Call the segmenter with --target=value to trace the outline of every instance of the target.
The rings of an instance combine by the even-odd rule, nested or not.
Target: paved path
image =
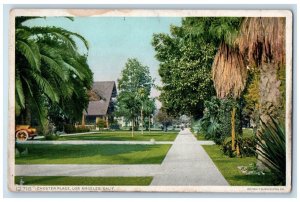
[[[207,185],[220,186],[229,185],[225,179],[214,164],[208,155],[204,150],[198,143],[196,139],[187,128],[179,133],[167,155],[162,163],[160,172],[155,175],[151,184],[152,185],[157,185],[161,186],[165,185],[172,186],[181,185],[185,186],[192,185],[196,186]]]
[[[210,141],[197,141],[190,131],[187,129],[179,133],[174,142],[169,142],[173,144],[161,165],[150,164],[128,165],[87,165],[81,164],[77,165],[71,164],[29,165],[16,165],[15,170],[15,174],[18,176],[154,176],[151,186],[162,186],[166,185],[173,186],[179,185],[186,186],[199,186],[204,185],[223,186],[228,184],[222,175],[218,170],[208,155],[200,145],[201,144],[214,144]],[[79,144],[85,144],[88,142],[91,144],[140,144],[143,142],[149,144],[149,141],[38,141],[39,143],[51,142],[51,144],[66,144],[66,142],[73,144],[76,142]],[[33,144],[37,141],[28,141],[25,143]],[[170,143],[168,142],[156,142],[156,144],[163,143]]]
[[[153,164],[126,165],[112,165],[108,164],[102,165],[82,164],[78,165],[72,164],[51,164],[46,165],[15,165],[15,172],[17,176],[152,176],[159,172],[161,166],[158,163],[157,165]]]

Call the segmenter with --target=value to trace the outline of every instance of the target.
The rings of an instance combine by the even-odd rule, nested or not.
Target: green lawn
[[[163,160],[169,149],[172,145],[118,145],[114,144],[100,145],[64,145],[34,144],[19,145],[20,149],[28,148],[28,155],[15,158],[17,164],[160,164]]]
[[[96,185],[100,186],[102,185],[106,186],[111,185],[125,185],[134,186],[132,185],[145,186],[150,185],[151,181],[152,181],[153,177],[82,177],[62,176],[25,176],[23,177],[24,185],[88,185]],[[20,176],[16,176],[15,179],[15,184],[19,184],[20,180]]]
[[[179,132],[153,132],[149,133],[148,131],[146,132],[142,135],[140,131],[136,132],[135,133],[133,137],[131,136],[131,132],[127,131],[115,131],[111,132],[105,131],[105,132],[90,134],[84,134],[80,135],[68,136],[61,137],[58,139],[59,141],[72,140],[102,140],[107,141],[111,140],[116,141],[150,141],[151,139],[155,139],[155,141],[174,141],[178,133]]]
[[[197,134],[199,135],[196,135],[197,140],[203,141],[208,139],[205,139],[205,136],[201,134]]]
[[[270,174],[262,175],[246,175],[242,173],[241,172],[237,167],[240,166],[249,166],[249,164],[257,162],[255,157],[231,158],[228,158],[230,157],[224,155],[220,149],[221,148],[217,145],[203,145],[203,147],[223,175],[230,185],[237,186],[268,186],[273,185],[273,180],[271,175]]]
[[[253,129],[251,128],[243,128],[243,137],[253,137],[254,136]]]

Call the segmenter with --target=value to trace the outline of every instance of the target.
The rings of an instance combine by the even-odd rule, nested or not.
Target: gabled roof
[[[98,100],[95,100],[95,96],[91,97],[89,103],[86,115],[106,115],[109,105],[111,98],[116,97],[117,93],[116,86],[114,81],[97,81],[99,82],[94,82],[92,89],[92,93],[90,94],[95,94],[99,96],[102,99]]]

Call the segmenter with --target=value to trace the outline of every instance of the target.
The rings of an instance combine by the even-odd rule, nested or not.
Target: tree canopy
[[[156,57],[160,63],[159,71],[163,84],[161,88],[161,94],[160,99],[167,112],[177,116],[184,114],[191,115],[195,118],[199,118],[203,116],[204,104],[205,100],[209,100],[211,96],[215,96],[215,90],[212,81],[211,68],[219,45],[221,40],[231,41],[232,37],[227,33],[233,32],[240,23],[238,18],[221,17],[217,18],[213,17],[204,17],[198,18],[183,18],[182,22],[182,26],[171,26],[170,29],[171,34],[154,34],[152,44],[156,52]]]
[[[138,128],[138,118],[141,117],[144,112],[149,112],[153,111],[151,106],[153,105],[150,98],[151,88],[153,85],[153,79],[152,79],[149,71],[149,67],[142,65],[138,60],[134,58],[135,59],[129,59],[126,63],[124,68],[121,73],[121,77],[118,81],[118,85],[119,93],[117,103],[117,113],[116,111],[117,116],[122,116],[126,119],[132,121],[132,126],[134,125]]]
[[[88,100],[87,91],[90,89],[93,81],[93,75],[87,63],[87,54],[83,55],[78,52],[76,40],[78,39],[83,42],[88,50],[88,42],[79,34],[57,27],[50,27],[26,26],[22,23],[33,18],[17,17],[16,20],[16,53],[15,51],[16,61],[15,82],[16,86],[15,90],[16,94],[16,117],[18,122],[29,124],[34,120],[38,121],[39,125],[43,128],[47,125],[49,118],[53,121],[60,117],[66,119],[80,119],[83,109],[87,108]]]

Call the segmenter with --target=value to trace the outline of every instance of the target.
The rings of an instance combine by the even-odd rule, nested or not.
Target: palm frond
[[[15,83],[15,87],[16,103],[20,109],[24,109],[25,107],[25,98],[23,90],[22,83],[20,79],[19,75],[16,75]]]
[[[67,81],[69,77],[68,71],[60,66],[55,59],[52,58],[47,56],[48,55],[41,55],[41,58],[43,62],[49,66],[49,70],[50,69],[54,72],[57,77],[58,77],[63,81]]]
[[[59,102],[59,97],[57,93],[53,88],[46,78],[42,77],[41,75],[34,72],[31,72],[32,77],[33,75],[34,80],[37,84],[38,85],[40,90],[53,102]]]
[[[212,77],[217,94],[218,98],[223,98],[229,96],[231,96],[235,98],[240,96],[246,84],[247,74],[247,69],[242,56],[238,49],[233,48],[229,46],[223,42],[220,46],[218,51],[215,57],[212,68]]]
[[[236,40],[236,43],[239,47],[241,51],[246,54],[250,63],[257,66],[263,63],[267,63],[273,61],[280,64],[285,64],[285,18],[275,17],[249,17],[244,19],[243,23],[242,23],[239,35]]]
[[[27,60],[31,67],[37,71],[40,71],[40,66],[41,62],[39,49],[38,45],[31,40],[22,40],[20,39],[16,41],[16,50],[20,52]]]

